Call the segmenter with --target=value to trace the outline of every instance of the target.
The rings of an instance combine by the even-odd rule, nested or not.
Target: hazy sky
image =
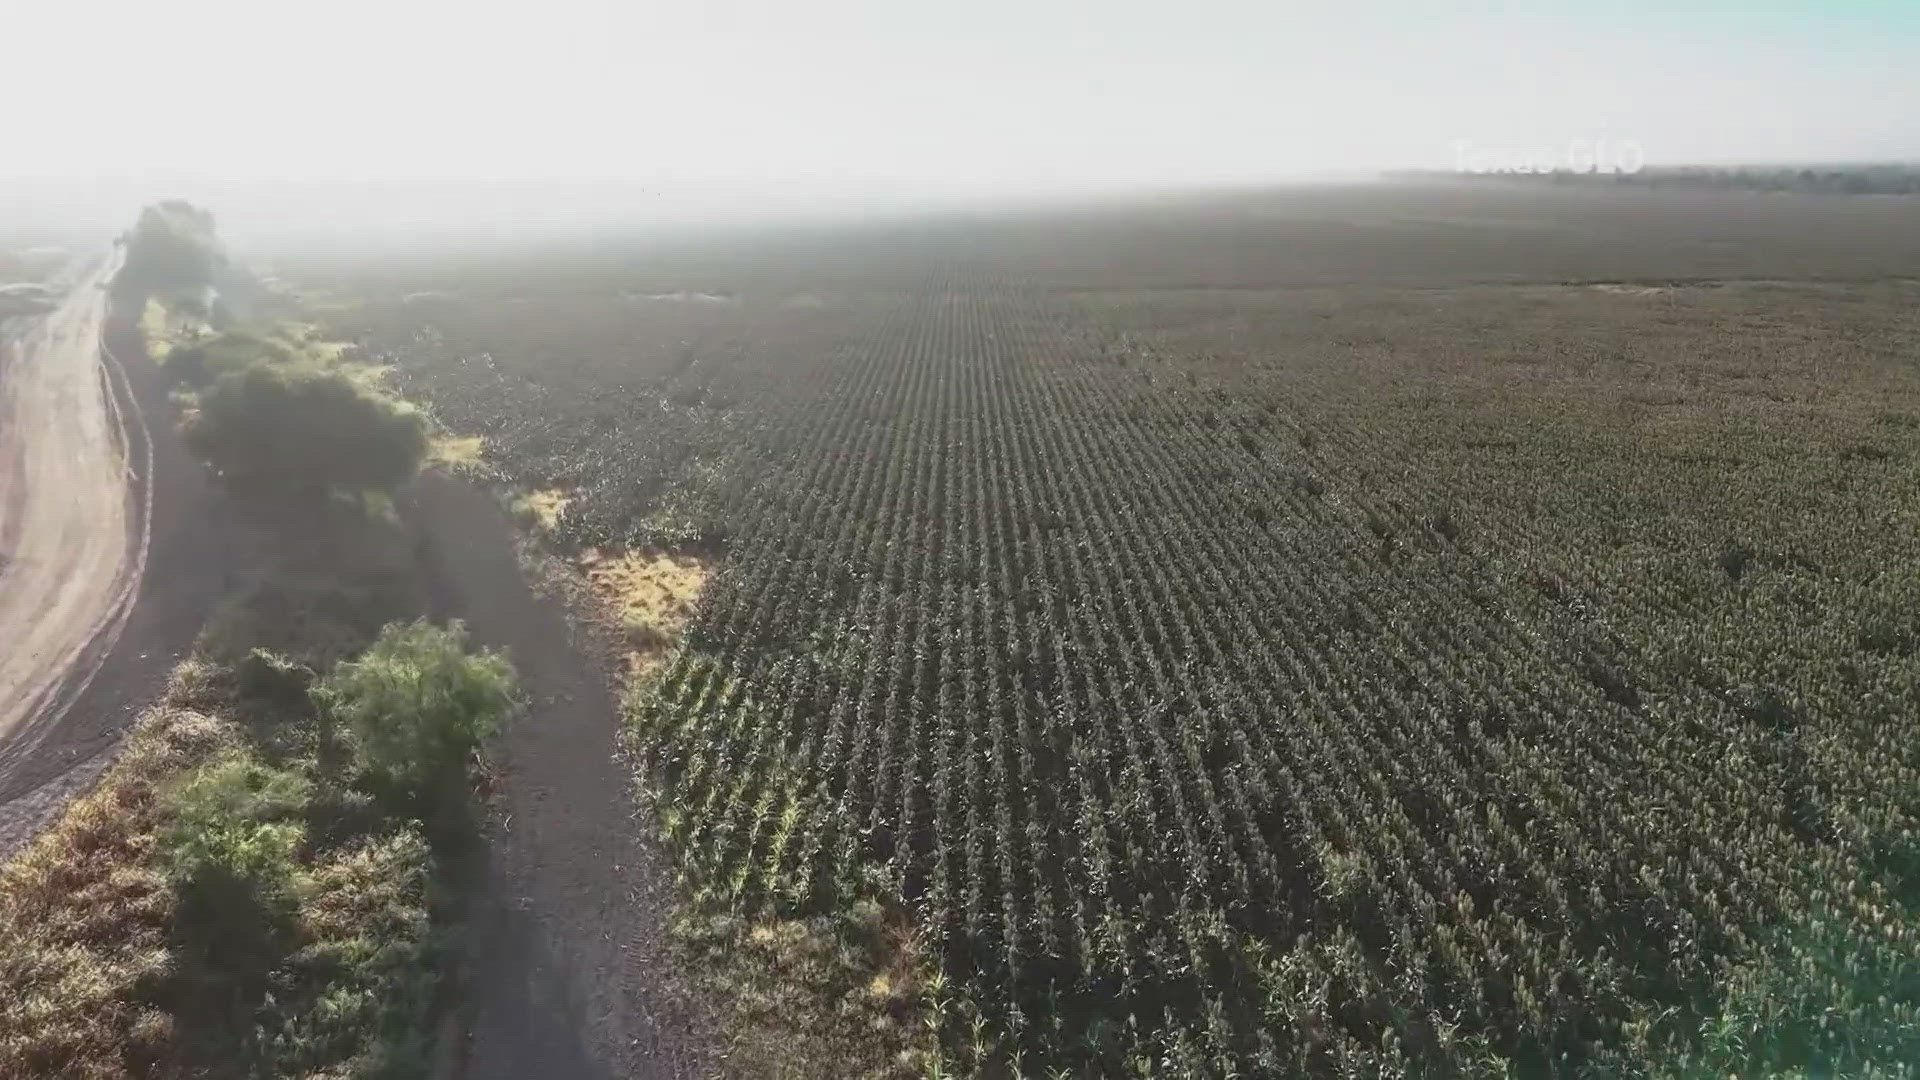
[[[105,0],[11,0],[5,5],[7,126],[0,177],[106,177],[134,187],[288,181],[588,178],[627,181],[669,200],[685,195],[941,194],[1244,181],[1402,166],[1451,167],[1459,149],[1564,153],[1574,139],[1635,146],[1652,162],[1920,158],[1920,0],[1406,3],[1203,0],[983,0],[936,4],[896,0],[696,0],[683,4],[590,0],[489,3],[484,0]]]

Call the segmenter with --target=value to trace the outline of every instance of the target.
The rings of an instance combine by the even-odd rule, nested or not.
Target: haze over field
[[[690,0],[17,2],[1,18],[0,319],[0,1077],[988,1078],[1919,1076],[1920,1047],[1920,333],[1920,0],[975,0]]]
[[[1461,149],[1563,153],[1573,140],[1637,147],[1650,163],[1920,159],[1920,83],[1910,65],[1920,41],[1920,6],[1891,3],[1472,3],[1440,23],[1420,4],[1206,2],[1197,4],[987,1],[955,10],[859,0],[793,5],[756,0],[676,5],[564,0],[532,7],[445,2],[261,5],[235,0],[190,0],[169,6],[25,4],[7,16],[14,42],[83,42],[104,79],[70,80],[70,49],[15,48],[0,81],[9,101],[32,102],[59,85],[59,107],[12,110],[6,201],[21,216],[118,223],[138,199],[175,193],[213,203],[240,237],[275,226],[332,232],[344,223],[437,224],[501,213],[553,223],[879,208],[958,198],[1033,196],[1350,175],[1401,167],[1453,168]]]

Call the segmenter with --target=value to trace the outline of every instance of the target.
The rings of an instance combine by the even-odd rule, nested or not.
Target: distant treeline
[[[1388,174],[1394,178],[1409,179],[1462,178],[1466,179],[1564,185],[1593,185],[1772,191],[1852,195],[1920,195],[1920,164],[1872,164],[1862,165],[1780,166],[1703,166],[1649,167],[1633,172],[1585,171],[1495,172],[1410,171]]]

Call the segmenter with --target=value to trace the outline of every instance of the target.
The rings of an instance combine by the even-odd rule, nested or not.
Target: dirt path
[[[525,582],[513,548],[511,525],[489,496],[466,484],[431,474],[415,485],[410,509],[421,527],[438,618],[464,618],[476,643],[508,649],[531,707],[504,731],[494,747],[497,816],[484,890],[469,931],[463,1049],[455,1075],[470,1078],[676,1078],[709,1074],[691,1029],[664,991],[670,966],[665,937],[670,911],[671,875],[635,815],[626,771],[615,761],[617,712],[603,669],[576,645],[562,601],[536,596]]]
[[[167,377],[145,355],[132,310],[108,309],[106,294],[91,284],[112,274],[111,260],[74,288],[67,306],[33,323],[15,319],[0,337],[0,673],[0,857],[13,849],[91,782],[110,760],[125,726],[160,689],[244,558],[242,540],[222,499],[174,430]]]
[[[130,443],[143,437],[140,417],[121,415],[104,359],[102,337],[108,301],[102,286],[118,263],[110,259],[79,278],[60,308],[39,318],[15,320],[0,344],[0,639],[9,645],[0,655],[0,740],[19,737],[22,723],[37,716],[54,720],[121,626],[136,594],[145,552],[144,508],[131,498]]]
[[[101,637],[118,629],[138,584],[145,523],[129,498],[129,444],[139,429],[115,407],[100,338],[109,304],[101,285],[114,269],[108,262],[80,278],[59,308],[37,319],[18,319],[0,343],[0,639],[9,644],[0,654],[0,738],[9,738],[24,720],[60,707],[61,683]]]

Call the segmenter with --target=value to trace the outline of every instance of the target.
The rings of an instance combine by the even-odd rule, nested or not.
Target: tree
[[[251,491],[287,491],[319,497],[329,489],[390,489],[415,474],[429,447],[426,419],[416,409],[365,388],[343,373],[305,364],[256,362],[218,377],[200,397],[199,408],[184,427],[188,445],[236,489]]]
[[[144,208],[134,228],[125,236],[126,260],[114,283],[122,293],[142,291],[191,292],[211,286],[226,260],[216,238],[212,214],[181,200],[166,200]]]

